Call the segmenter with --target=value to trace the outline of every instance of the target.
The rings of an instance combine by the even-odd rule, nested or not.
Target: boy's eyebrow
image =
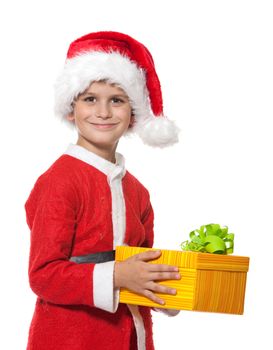
[[[118,94],[113,94],[109,96],[111,98],[116,97],[120,97],[128,99],[130,98],[125,94],[121,93],[116,93]],[[97,94],[93,92],[92,92],[88,91],[90,92],[86,92],[81,95],[87,96],[85,95],[90,95],[97,96]]]

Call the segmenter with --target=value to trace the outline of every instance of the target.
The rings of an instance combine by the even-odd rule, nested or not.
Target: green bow
[[[218,224],[207,224],[209,225],[204,225],[197,229],[189,233],[190,239],[182,243],[181,246],[182,250],[191,251],[204,252],[218,254],[232,254],[234,245],[234,233],[228,233],[228,227],[226,226],[222,227]]]

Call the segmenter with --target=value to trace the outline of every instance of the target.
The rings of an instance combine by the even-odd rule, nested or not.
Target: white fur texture
[[[72,102],[79,94],[84,92],[90,85],[94,81],[106,80],[110,83],[114,83],[123,89],[128,95],[135,118],[135,122],[133,127],[129,129],[128,133],[135,132],[140,136],[144,143],[151,146],[160,147],[171,145],[178,141],[178,130],[173,122],[169,121],[166,117],[160,117],[154,116],[151,110],[149,95],[146,85],[145,71],[137,67],[137,65],[126,57],[116,52],[107,53],[100,51],[86,52],[66,61],[63,71],[57,80],[55,86],[55,114],[65,121],[67,115],[72,112]],[[70,125],[72,123],[67,121]]]
[[[144,143],[150,146],[163,148],[174,144],[179,141],[178,140],[179,129],[174,122],[170,120],[163,116],[156,117],[152,116],[148,119],[139,127],[136,125],[138,135]]]

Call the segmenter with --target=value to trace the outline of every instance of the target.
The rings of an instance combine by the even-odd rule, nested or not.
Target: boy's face
[[[112,84],[105,82],[93,82],[87,90],[76,99],[73,104],[73,112],[67,116],[68,120],[75,123],[78,133],[78,144],[83,146],[99,154],[100,152],[95,151],[105,150],[114,151],[120,138],[127,130],[133,122],[132,110],[129,101],[128,97],[122,89]]]

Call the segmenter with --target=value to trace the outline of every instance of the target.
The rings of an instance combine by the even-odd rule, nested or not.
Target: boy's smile
[[[109,130],[113,129],[117,124],[118,126],[118,123],[94,123],[96,122],[92,123],[93,122],[89,123],[95,128],[99,130]]]
[[[88,89],[83,94],[79,95],[73,103],[73,112],[67,116],[68,120],[74,122],[78,132],[78,140],[77,144],[83,147],[110,161],[115,161],[115,151],[120,137],[126,132],[133,121],[132,110],[129,102],[129,98],[123,90],[117,86],[103,81],[92,83]]]

